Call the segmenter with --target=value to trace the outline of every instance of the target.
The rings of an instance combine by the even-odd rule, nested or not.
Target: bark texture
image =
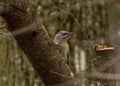
[[[27,0],[2,0],[0,3],[0,14],[1,16],[5,21],[7,23],[8,29],[14,36],[17,41],[18,44],[24,52],[27,57],[35,69],[46,86],[52,86],[52,85],[65,82],[71,79],[71,71],[65,62],[64,62],[55,45],[48,35],[47,33],[38,20],[37,14],[36,14],[35,10],[33,10]]]

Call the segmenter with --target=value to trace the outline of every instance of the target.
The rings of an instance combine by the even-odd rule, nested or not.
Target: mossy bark
[[[38,22],[38,18],[36,13],[35,10],[33,10],[27,0],[2,0],[0,3],[0,14],[1,16],[5,21],[7,23],[8,29],[11,33],[15,33],[13,35],[21,49],[22,49],[29,60],[46,86],[50,86],[56,84],[65,82],[71,79],[71,71],[65,62],[64,62],[55,45],[43,27],[41,25],[39,20]]]

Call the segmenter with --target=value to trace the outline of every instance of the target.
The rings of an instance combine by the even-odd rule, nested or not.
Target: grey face
[[[55,38],[55,42],[60,43],[68,42],[66,41],[71,37],[72,33],[65,31],[61,31],[57,33]]]
[[[66,39],[69,35],[69,32],[65,31],[62,31],[58,32],[58,37],[62,39]]]

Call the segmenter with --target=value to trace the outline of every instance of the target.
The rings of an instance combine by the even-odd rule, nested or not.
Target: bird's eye
[[[69,33],[64,33],[61,35],[65,35]]]

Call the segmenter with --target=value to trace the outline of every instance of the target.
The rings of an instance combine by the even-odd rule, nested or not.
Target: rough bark
[[[8,29],[14,36],[17,42],[20,47],[24,52],[27,57],[42,80],[45,84],[46,86],[50,86],[56,84],[65,82],[71,79],[71,71],[67,65],[66,65],[58,51],[53,42],[50,38],[45,30],[41,25],[36,14],[35,10],[33,10],[27,0],[2,0],[0,3],[0,14],[1,16],[5,21],[8,27]]]

